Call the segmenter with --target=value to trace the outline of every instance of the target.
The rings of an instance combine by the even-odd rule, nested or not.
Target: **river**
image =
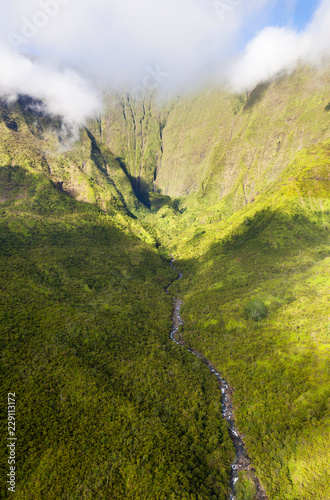
[[[235,485],[239,479],[239,471],[250,471],[250,477],[252,477],[256,490],[255,500],[268,500],[266,493],[258,478],[252,465],[243,441],[244,436],[237,430],[233,409],[233,389],[230,385],[221,375],[216,369],[213,364],[200,353],[194,349],[187,346],[181,336],[178,336],[179,327],[184,325],[181,315],[182,300],[177,299],[173,299],[174,303],[173,308],[173,325],[170,337],[177,345],[188,350],[193,355],[199,357],[210,370],[215,377],[217,378],[221,392],[222,417],[227,421],[229,434],[235,448],[236,456],[234,461],[231,465],[231,471],[230,486],[231,492],[229,496],[230,500],[236,500]],[[172,259],[171,264],[172,269],[178,273],[178,280],[182,279],[182,273],[177,271],[174,266],[174,259]],[[169,293],[169,286],[166,292]]]

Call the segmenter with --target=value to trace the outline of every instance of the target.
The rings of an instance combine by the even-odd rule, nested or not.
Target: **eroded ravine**
[[[238,480],[238,475],[240,471],[249,471],[252,479],[255,485],[256,491],[255,500],[269,500],[259,480],[252,465],[243,441],[243,436],[236,427],[233,409],[233,389],[227,381],[221,376],[212,363],[208,360],[200,353],[194,349],[187,346],[179,332],[180,326],[184,324],[181,315],[181,311],[182,301],[178,299],[173,299],[174,303],[173,310],[173,325],[170,337],[176,344],[186,349],[194,355],[200,358],[211,371],[217,379],[221,390],[221,396],[222,414],[228,425],[228,431],[235,448],[236,456],[234,461],[231,466],[231,475],[230,486],[232,491],[230,495],[230,500],[235,500],[235,485]],[[170,265],[175,272],[174,259],[173,258]],[[182,273],[178,272],[178,280],[182,279]],[[165,291],[169,294],[169,288]]]

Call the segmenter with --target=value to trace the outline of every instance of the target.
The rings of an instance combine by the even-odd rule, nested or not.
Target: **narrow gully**
[[[186,349],[192,354],[200,358],[218,380],[221,392],[222,417],[228,422],[228,431],[235,448],[236,457],[234,461],[231,465],[231,473],[230,486],[231,492],[229,496],[230,500],[235,500],[235,485],[239,478],[239,471],[249,471],[255,486],[256,490],[255,500],[269,500],[264,489],[255,473],[255,469],[251,466],[251,461],[245,448],[243,440],[244,436],[240,433],[236,427],[233,409],[233,389],[227,381],[221,376],[212,363],[208,360],[200,353],[194,349],[187,346],[183,339],[178,337],[179,326],[184,324],[181,315],[182,300],[177,299],[173,299],[174,303],[173,310],[173,325],[170,337],[176,344]],[[174,258],[170,264],[173,270],[178,272],[178,281],[183,277],[182,273],[176,270],[174,266]],[[166,290],[166,293],[169,294],[169,286]]]

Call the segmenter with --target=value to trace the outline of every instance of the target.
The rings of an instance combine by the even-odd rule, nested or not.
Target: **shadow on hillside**
[[[254,88],[250,94],[247,101],[244,106],[243,111],[248,111],[252,108],[259,102],[260,102],[267,90],[270,84],[270,82],[264,82],[266,83],[261,83]]]
[[[221,301],[226,302],[230,296],[234,298],[253,290],[266,281],[282,279],[283,287],[289,275],[293,275],[295,271],[298,280],[300,271],[306,271],[314,266],[317,261],[321,261],[329,255],[328,244],[328,233],[322,225],[302,214],[294,214],[290,216],[278,210],[265,209],[256,214],[253,218],[247,219],[228,236],[219,241],[213,242],[206,248],[201,246],[200,255],[179,261],[178,266],[184,275],[201,276],[200,270],[205,269],[204,283],[204,290],[198,289],[198,297],[196,297],[196,307],[204,307],[198,305],[202,292],[204,302],[208,297],[208,305],[213,304],[217,309]],[[192,248],[198,246],[204,237],[209,238],[207,234],[196,233],[189,244]],[[308,252],[319,248],[313,259],[302,261],[297,257],[303,252]]]
[[[119,164],[125,174],[128,178],[130,182],[135,195],[142,204],[149,209],[151,208],[151,203],[149,195],[150,190],[150,186],[148,185],[146,181],[139,176],[132,176],[129,172],[126,163],[122,157],[116,157],[115,159]]]

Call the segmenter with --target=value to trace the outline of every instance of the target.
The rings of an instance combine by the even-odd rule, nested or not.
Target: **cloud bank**
[[[71,70],[58,70],[59,62],[68,61],[92,75],[99,87],[116,88],[123,86],[133,87],[139,91],[158,89],[178,90],[217,75],[222,83],[226,78],[235,90],[249,88],[285,69],[293,69],[300,60],[311,62],[318,62],[329,51],[330,0],[323,0],[309,26],[301,33],[288,28],[268,27],[272,10],[276,5],[292,13],[297,0],[179,0],[54,0],[10,0],[2,10],[0,27],[0,93],[10,95],[22,93],[45,99],[52,113],[64,115],[70,123],[81,124],[98,110],[99,102],[97,94],[80,74]],[[20,54],[24,52],[36,54],[41,58],[35,63]],[[239,54],[247,39],[252,38],[241,55]],[[39,60],[47,60],[46,66]]]
[[[319,65],[330,56],[330,0],[323,0],[310,23],[304,31],[297,32],[287,28],[269,27],[262,30],[247,46],[243,54],[236,63],[228,68],[227,75],[233,90],[240,91],[254,87],[259,82],[268,80],[283,70],[292,71],[300,63],[308,63]]]
[[[54,115],[62,115],[70,125],[80,125],[84,123],[88,117],[93,116],[99,108],[99,100],[97,95],[78,74],[70,70],[60,71],[32,60],[25,56],[16,53],[5,45],[0,43],[0,95],[8,98],[13,99],[19,94],[27,94],[32,97],[45,100],[49,112]]]
[[[37,53],[48,59],[73,61],[86,68],[106,85],[117,86],[121,85],[138,86],[148,81],[149,88],[156,87],[161,83],[173,88],[183,87],[190,84],[203,75],[213,73],[217,66],[227,59],[233,49],[242,28],[247,23],[253,23],[263,9],[277,0],[98,0],[10,0],[5,7],[7,21],[4,26],[0,21],[0,34],[14,50]]]

